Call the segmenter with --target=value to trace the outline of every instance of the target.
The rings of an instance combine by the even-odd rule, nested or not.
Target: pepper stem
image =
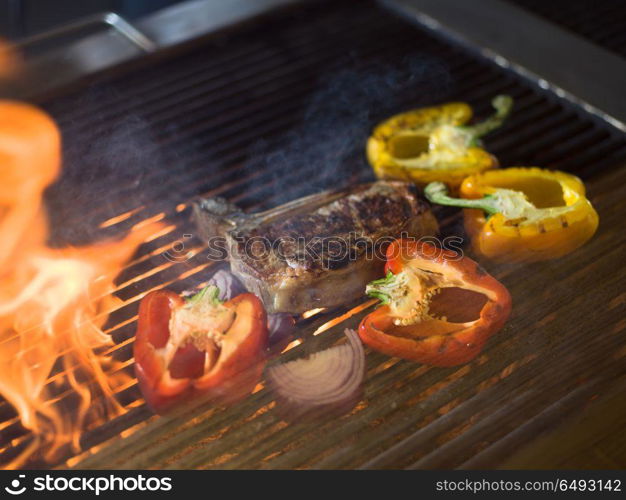
[[[433,203],[443,205],[456,207],[481,209],[489,215],[493,215],[501,211],[496,199],[492,195],[487,195],[480,199],[469,199],[455,198],[448,196],[448,188],[443,182],[430,182],[424,189],[424,193],[427,199]]]
[[[220,291],[218,287],[214,285],[208,285],[199,292],[187,298],[186,299],[186,305],[192,306],[204,300],[214,304],[219,304],[223,302],[219,300],[219,295]]]
[[[369,282],[366,287],[366,294],[371,297],[379,299],[382,304],[388,304],[391,300],[391,289],[395,288],[395,283],[396,277],[390,270],[385,277]]]
[[[485,135],[495,129],[500,127],[511,111],[513,104],[513,100],[511,96],[505,95],[497,95],[492,99],[491,103],[495,110],[495,113],[483,121],[469,126],[460,127],[474,137],[475,140]]]

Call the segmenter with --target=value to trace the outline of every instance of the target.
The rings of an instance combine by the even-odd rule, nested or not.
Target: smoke
[[[167,171],[164,152],[155,139],[148,123],[136,114],[131,114],[114,121],[102,129],[96,116],[88,121],[89,125],[75,133],[64,133],[63,170],[61,178],[48,191],[46,196],[53,232],[50,242],[55,246],[83,244],[106,236],[109,231],[98,228],[99,222],[149,203],[155,210],[161,207],[156,192],[166,178]],[[119,234],[120,227],[110,229],[111,235]]]
[[[297,197],[324,189],[348,184],[352,181],[365,181],[373,178],[371,170],[366,164],[364,154],[367,137],[376,123],[392,114],[440,101],[449,92],[452,80],[448,69],[444,62],[438,59],[414,56],[403,60],[399,65],[377,64],[355,70],[342,70],[322,77],[302,116],[301,125],[283,137],[283,147],[273,149],[267,142],[257,142],[250,151],[247,167],[252,170],[266,169],[272,177],[269,187],[271,199],[266,205],[273,206]],[[267,200],[266,192],[257,195],[243,204]]]
[[[143,217],[162,211],[170,214],[176,204],[202,192],[236,180],[218,155],[208,152],[216,148],[211,134],[199,136],[178,128],[176,119],[157,126],[142,116],[140,108],[128,108],[128,114],[107,118],[107,109],[102,103],[124,101],[123,89],[99,85],[77,98],[56,102],[55,107],[65,114],[67,108],[87,110],[63,126],[64,156],[62,178],[46,193],[53,231],[51,242],[54,246],[76,245],[119,234],[138,220],[134,217],[111,228],[99,228],[100,222],[144,205],[150,208]],[[297,120],[299,125],[281,137],[255,141],[249,149],[241,175],[261,173],[261,180],[238,183],[236,195],[242,207],[261,202],[269,208],[294,198],[329,188],[372,179],[372,174],[364,159],[364,148],[367,137],[377,122],[394,113],[440,101],[449,93],[452,78],[444,61],[426,56],[406,57],[397,65],[378,63],[365,65],[353,54],[347,57],[344,66],[357,69],[333,70],[319,76],[314,91]],[[89,109],[99,108],[101,114],[89,115]],[[201,163],[190,164],[193,157],[204,159]],[[187,179],[207,179],[201,183]]]

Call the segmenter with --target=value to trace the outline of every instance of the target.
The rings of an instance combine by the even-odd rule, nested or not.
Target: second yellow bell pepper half
[[[472,248],[477,254],[493,259],[517,261],[535,261],[557,258],[572,252],[590,239],[598,228],[599,216],[586,196],[584,184],[578,177],[561,171],[554,171],[532,167],[519,167],[491,170],[465,178],[460,187],[461,198],[449,198],[445,184],[436,182],[425,187],[425,195],[433,203],[464,208],[464,220],[465,228],[472,241]]]

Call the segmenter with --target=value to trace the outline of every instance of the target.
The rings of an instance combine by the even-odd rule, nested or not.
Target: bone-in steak
[[[367,282],[382,276],[384,261],[384,251],[389,242],[403,233],[417,238],[437,234],[437,223],[427,203],[418,194],[414,186],[403,182],[379,181],[339,191],[329,191],[297,200],[259,214],[244,214],[234,206],[221,199],[201,200],[194,205],[195,216],[202,235],[207,238],[225,237],[232,271],[244,284],[248,290],[260,296],[269,312],[300,313],[313,308],[337,306],[363,295]]]

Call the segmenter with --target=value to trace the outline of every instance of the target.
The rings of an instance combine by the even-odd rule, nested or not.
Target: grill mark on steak
[[[373,184],[366,190],[334,201],[317,209],[311,213],[294,215],[278,221],[256,227],[237,229],[230,233],[236,244],[236,258],[240,259],[263,279],[269,279],[273,273],[282,271],[289,275],[296,275],[300,272],[316,272],[340,269],[366,251],[364,243],[371,244],[383,236],[398,237],[409,219],[428,210],[427,204],[416,195],[414,187],[404,183],[379,182]],[[252,255],[250,251],[257,242],[261,243]]]

